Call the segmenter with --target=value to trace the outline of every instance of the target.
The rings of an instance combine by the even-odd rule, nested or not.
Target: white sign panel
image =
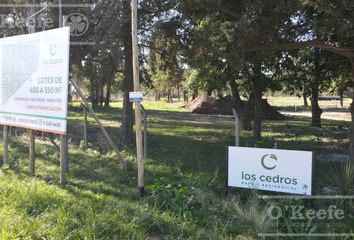
[[[0,57],[1,61],[0,66],[0,124],[31,129],[60,134],[66,134],[67,120],[68,83],[69,69],[69,59],[70,27],[57,29],[28,35],[24,35],[0,39]]]
[[[228,152],[228,186],[235,187],[255,189],[288,193],[307,195],[312,195],[312,160],[312,152],[269,149],[252,148],[236,147],[229,147]]]
[[[142,102],[143,100],[143,93],[141,92],[130,92],[129,95],[130,102]]]

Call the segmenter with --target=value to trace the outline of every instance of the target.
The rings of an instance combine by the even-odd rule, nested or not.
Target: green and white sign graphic
[[[66,134],[67,122],[68,79],[69,73],[69,59],[70,27],[57,29],[28,35],[24,35],[0,39],[0,91],[1,95],[0,100],[0,124],[26,128],[60,134]]]
[[[236,147],[229,147],[228,152],[228,186],[233,187],[247,188],[296,194],[308,195],[312,195],[312,171],[313,165],[312,152],[269,149]]]

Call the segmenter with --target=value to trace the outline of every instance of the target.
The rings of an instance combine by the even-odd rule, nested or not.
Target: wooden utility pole
[[[136,134],[136,144],[137,154],[138,176],[138,186],[140,191],[140,195],[143,196],[145,191],[144,172],[143,148],[142,137],[142,128],[141,103],[136,101],[135,106],[135,112]],[[133,64],[134,91],[136,92],[140,91],[139,69],[138,56],[138,37],[137,32],[138,28],[137,7],[137,0],[131,0],[132,26],[132,42]]]

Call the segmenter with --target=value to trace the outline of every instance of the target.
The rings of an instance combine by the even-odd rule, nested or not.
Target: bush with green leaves
[[[340,166],[336,165],[332,166],[329,171],[329,175],[327,177],[327,182],[326,186],[337,194],[340,195],[349,195],[354,193],[354,163],[348,161],[346,162],[341,164]]]
[[[273,222],[268,213],[269,205],[261,202],[256,194],[251,193],[251,195],[244,201],[240,200],[238,196],[234,196],[230,201],[226,202],[226,209],[223,209],[234,216],[234,225],[242,229],[243,235],[239,238],[254,238],[258,237],[258,234],[262,234],[271,231],[273,224]]]

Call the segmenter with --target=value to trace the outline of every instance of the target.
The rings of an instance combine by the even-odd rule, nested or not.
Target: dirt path
[[[226,121],[234,121],[233,116],[221,115],[194,114],[190,113],[180,113],[176,114],[151,114],[154,115],[164,117],[169,117],[169,118],[185,120],[198,121],[215,121],[219,120]],[[329,108],[327,109],[323,109],[322,119],[332,120],[345,121],[351,121],[351,115],[349,111],[350,110],[344,109]],[[290,110],[280,110],[280,113],[284,115],[291,116],[300,116],[311,117],[311,111],[309,110],[302,110],[298,111]]]
[[[349,111],[350,110],[342,109],[335,109],[329,108],[331,109],[323,109],[323,111],[322,118],[325,119],[330,120],[347,121],[351,121],[351,115]],[[283,115],[294,116],[302,116],[311,117],[311,111],[308,110],[304,111],[296,111],[298,112],[293,111],[289,111],[283,110],[284,111],[280,111]]]

